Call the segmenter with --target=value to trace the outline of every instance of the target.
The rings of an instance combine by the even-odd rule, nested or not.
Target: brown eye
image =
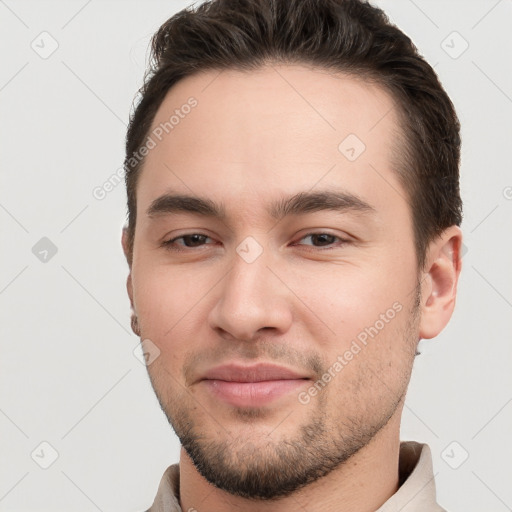
[[[304,245],[311,245],[314,247],[322,248],[331,245],[335,244],[336,239],[340,242],[337,247],[349,242],[348,241],[338,236],[327,233],[318,232],[314,233],[310,233],[301,238],[301,240],[311,239],[311,244],[301,244]],[[335,247],[327,247],[327,249],[331,249]]]
[[[205,235],[197,233],[190,234],[183,235],[163,242],[162,245],[168,249],[180,251],[180,247],[191,248],[197,247],[201,247],[209,237]],[[177,243],[180,239],[183,243]]]

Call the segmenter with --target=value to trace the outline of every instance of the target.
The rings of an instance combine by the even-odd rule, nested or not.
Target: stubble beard
[[[274,500],[288,496],[327,475],[347,462],[355,454],[370,443],[387,424],[404,402],[415,354],[419,302],[417,294],[407,324],[401,334],[402,340],[407,342],[407,364],[411,366],[402,376],[400,388],[379,412],[364,413],[356,417],[345,416],[334,420],[328,416],[328,395],[321,392],[317,397],[315,408],[310,402],[311,412],[307,421],[290,436],[279,436],[279,426],[272,432],[264,434],[259,433],[252,439],[227,431],[213,418],[209,429],[222,431],[222,440],[208,433],[201,422],[194,418],[193,407],[187,405],[187,391],[180,397],[172,397],[171,390],[158,386],[156,375],[149,372],[150,379],[162,409],[197,470],[209,483],[233,495],[254,500]],[[256,422],[267,413],[265,409],[240,409],[233,412],[242,423]],[[284,420],[293,422],[293,412]]]

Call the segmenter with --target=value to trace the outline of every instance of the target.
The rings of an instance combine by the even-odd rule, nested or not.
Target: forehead
[[[168,93],[157,112],[148,135],[153,141],[142,170],[137,189],[138,209],[144,208],[166,189],[211,196],[237,208],[249,207],[253,213],[265,196],[300,192],[314,188],[317,184],[323,188],[331,186],[341,187],[374,200],[375,205],[397,199],[401,189],[393,169],[392,153],[400,133],[393,101],[389,94],[380,87],[355,77],[298,65],[273,65],[253,71],[214,70],[193,75],[178,82]]]

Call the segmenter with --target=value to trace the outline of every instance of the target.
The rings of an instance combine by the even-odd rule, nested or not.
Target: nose
[[[235,339],[241,341],[250,341],[255,339],[265,330],[273,329],[279,334],[283,334],[290,328],[292,321],[292,299],[290,290],[278,277],[278,270],[269,268],[269,260],[264,252],[255,261],[247,262],[238,253],[234,255],[231,269],[216,288],[216,300],[209,314],[209,320],[210,326],[226,339]]]

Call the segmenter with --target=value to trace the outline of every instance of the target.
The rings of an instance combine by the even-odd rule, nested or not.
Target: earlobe
[[[126,283],[126,287],[130,302],[132,312],[131,317],[131,326],[132,330],[136,335],[140,335],[140,329],[138,325],[138,322],[135,309],[133,292],[132,273],[131,265],[132,261],[130,251],[128,240],[128,227],[124,225],[122,235],[122,248],[130,268]]]
[[[461,256],[462,232],[458,226],[451,226],[444,231],[441,237],[431,243],[427,256],[427,270],[424,276],[422,288],[421,317],[419,334],[420,338],[429,339],[438,335],[445,327],[451,318],[455,305],[458,279],[461,271]]]
[[[137,314],[135,308],[133,297],[133,287],[132,282],[131,271],[127,279],[127,289],[128,295],[130,299],[131,309],[131,326],[133,333],[140,337],[140,327],[138,321]]]

